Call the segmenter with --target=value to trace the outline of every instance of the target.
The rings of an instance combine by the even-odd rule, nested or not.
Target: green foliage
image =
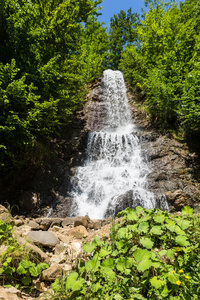
[[[3,0],[0,5],[0,134],[1,138],[0,145],[0,171],[2,175],[2,186],[14,177],[18,175],[20,171],[37,159],[34,155],[39,144],[47,144],[49,140],[62,133],[63,126],[69,125],[76,111],[82,109],[85,102],[84,98],[87,91],[86,85],[100,76],[106,61],[108,45],[108,39],[106,31],[97,20],[100,0],[66,0],[49,0],[45,1],[33,0]]]
[[[155,209],[147,210],[137,206],[136,210],[128,208],[124,211],[119,213],[120,221],[111,228],[110,241],[96,237],[91,244],[85,243],[83,247],[86,257],[81,258],[75,270],[64,280],[61,278],[56,280],[52,287],[55,293],[54,299],[97,299],[185,299],[187,300],[198,299],[200,291],[199,285],[200,275],[200,252],[199,248],[200,220],[200,215],[193,215],[191,207],[185,207],[181,214],[172,214]],[[62,288],[65,281],[65,289]]]
[[[27,253],[15,240],[12,236],[12,226],[0,220],[0,239],[2,250],[1,249],[0,266],[0,281],[1,285],[10,284],[15,285],[16,283],[22,285],[27,286],[31,284],[33,277],[38,277],[43,270],[49,268],[48,264],[41,262],[37,264],[34,262],[30,261],[30,253]]]
[[[140,99],[145,99],[145,104],[152,120],[157,126],[163,130],[171,128],[179,131],[181,135],[192,135],[198,136],[200,127],[199,100],[199,28],[199,1],[195,0],[186,0],[178,6],[176,1],[144,1],[149,10],[144,14],[142,19],[136,30],[138,41],[136,45],[128,46],[122,56],[120,67],[124,73],[126,80],[130,83],[132,87],[137,87],[141,95]]]
[[[139,15],[135,13],[133,13],[131,8],[126,12],[122,10],[118,14],[113,16],[110,20],[109,37],[109,66],[114,69],[118,69],[119,68],[119,64],[125,45],[129,45],[135,43],[137,39],[137,35],[136,26],[139,22]]]

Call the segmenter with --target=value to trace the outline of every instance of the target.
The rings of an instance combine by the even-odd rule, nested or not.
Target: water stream
[[[102,121],[102,127],[100,131],[90,132],[88,137],[87,154],[87,158],[84,165],[77,168],[76,173],[72,180],[73,189],[72,194],[74,200],[73,211],[73,215],[89,215],[89,217],[95,219],[100,218],[104,218],[108,211],[114,211],[120,197],[131,191],[132,195],[132,207],[139,205],[145,208],[152,208],[156,206],[156,202],[153,194],[148,190],[146,177],[150,171],[147,163],[145,159],[142,155],[139,138],[134,134],[136,127],[132,122],[130,109],[126,92],[126,88],[122,73],[119,71],[106,70],[103,74],[103,78],[102,82],[104,99],[106,110],[105,118]]]

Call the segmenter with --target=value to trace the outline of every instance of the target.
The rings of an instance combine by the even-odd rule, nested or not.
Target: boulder
[[[27,239],[31,241],[32,243],[40,245],[46,247],[55,247],[58,243],[59,245],[59,240],[52,232],[44,231],[30,231],[27,235]]]
[[[68,217],[67,217],[63,219],[62,224],[61,222],[62,227],[68,226],[74,224],[74,218]]]
[[[80,225],[85,227],[86,229],[88,226],[88,222],[86,217],[76,217],[74,221],[74,227],[80,226]]]
[[[62,275],[62,270],[60,266],[61,265],[55,264],[51,265],[48,269],[42,271],[42,273],[40,275],[40,280],[43,281],[53,281],[58,277]]]
[[[78,226],[67,231],[67,234],[73,238],[78,239],[82,239],[84,237],[88,236],[88,233],[85,227],[81,225],[79,226]]]
[[[17,289],[14,287],[6,288],[0,287],[0,300],[20,300],[21,292]]]

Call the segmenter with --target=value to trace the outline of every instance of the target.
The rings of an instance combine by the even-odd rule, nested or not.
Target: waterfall
[[[72,179],[72,196],[74,200],[73,211],[74,215],[89,215],[90,219],[103,218],[107,215],[124,201],[127,195],[131,196],[131,206],[135,207],[139,205],[145,208],[152,208],[156,206],[156,201],[154,195],[147,188],[147,182],[146,177],[150,171],[147,163],[142,155],[141,150],[140,142],[137,136],[133,133],[136,128],[131,119],[131,115],[126,92],[126,88],[122,73],[119,71],[106,70],[103,74],[102,84],[104,100],[104,106],[106,110],[105,118],[102,121],[102,127],[100,131],[90,132],[88,137],[87,154],[87,158],[84,165],[77,168],[76,173]]]

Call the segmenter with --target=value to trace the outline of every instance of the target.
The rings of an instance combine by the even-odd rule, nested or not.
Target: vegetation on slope
[[[200,290],[199,284],[200,276],[200,250],[199,246],[200,238],[200,215],[192,215],[193,211],[190,207],[184,207],[181,214],[170,214],[157,209],[153,209],[147,210],[137,206],[136,210],[128,208],[118,214],[123,219],[111,228],[110,241],[103,238],[95,237],[91,244],[85,243],[83,247],[86,253],[77,263],[76,269],[66,278],[56,279],[52,286],[55,293],[53,299],[111,299],[115,300],[136,299],[177,299],[191,300],[199,298]]]

